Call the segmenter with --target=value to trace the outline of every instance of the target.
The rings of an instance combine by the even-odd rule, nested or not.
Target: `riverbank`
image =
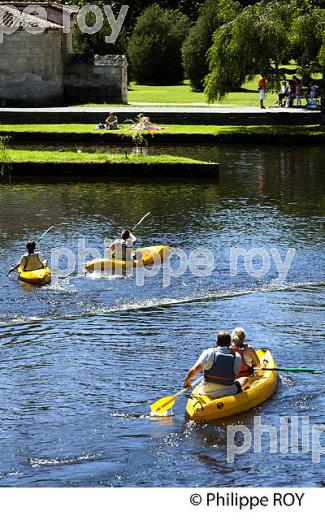
[[[284,144],[288,143],[297,144],[319,144],[325,142],[325,126],[318,125],[296,125],[288,126],[284,125],[236,126],[204,125],[168,125],[160,130],[141,133],[148,145],[177,143],[184,144],[196,143],[200,144],[219,143],[247,143]],[[38,125],[0,125],[0,136],[9,137],[12,144],[19,143],[41,143],[46,142],[59,143],[98,143],[117,144],[121,146],[129,145],[135,142],[136,132],[128,125],[121,125],[121,129],[114,131],[96,130],[94,125],[86,124]]]
[[[217,163],[196,160],[186,157],[181,157],[166,155],[151,156],[132,154],[118,154],[71,152],[23,150],[6,149],[7,170],[9,174],[38,175],[51,175],[51,166],[54,170],[55,175],[75,174],[103,174],[109,176],[138,175],[136,176],[156,175],[173,176],[218,177],[219,173],[219,167]]]

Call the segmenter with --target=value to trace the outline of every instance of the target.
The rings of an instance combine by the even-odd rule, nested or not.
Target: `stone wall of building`
[[[108,103],[117,104],[121,103],[125,104],[128,102],[127,81],[127,61],[125,56],[96,56],[90,59],[86,59],[79,56],[71,56],[65,68],[64,81],[65,98],[67,102],[82,103]]]
[[[63,78],[63,70],[64,64],[62,59],[63,41],[63,35],[61,31],[53,30],[47,30],[40,34],[31,34],[23,30],[19,30],[11,35],[4,35],[4,40],[0,45],[0,105],[5,106],[44,106],[62,103],[64,97]]]

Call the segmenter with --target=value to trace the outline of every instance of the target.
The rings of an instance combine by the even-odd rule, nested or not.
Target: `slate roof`
[[[1,4],[0,7],[0,24],[9,27],[16,27],[18,31],[18,29],[23,29],[25,25],[46,30],[63,30],[62,26],[43,19],[35,15],[27,14],[23,12],[17,12],[20,10],[10,5]]]

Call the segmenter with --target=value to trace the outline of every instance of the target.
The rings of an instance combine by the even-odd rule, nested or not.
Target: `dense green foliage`
[[[217,28],[230,21],[236,16],[240,8],[239,3],[235,0],[206,0],[198,18],[196,22],[190,30],[189,34],[183,45],[182,51],[185,75],[190,81],[193,91],[203,91],[204,87],[204,79],[209,71],[207,60],[207,53],[212,44],[212,37]]]
[[[128,44],[128,53],[133,75],[137,82],[145,84],[156,84],[161,85],[176,84],[182,81],[183,77],[181,50],[182,43],[188,33],[189,19],[178,10],[162,9],[158,4],[154,4],[144,11],[138,18]]]
[[[153,64],[150,76],[146,73],[137,74],[136,79],[145,83],[169,83],[182,79],[179,58],[182,46],[184,68],[194,90],[202,91],[205,76],[206,93],[211,100],[221,99],[223,95],[242,83],[246,79],[263,70],[267,77],[269,86],[277,85],[283,75],[279,67],[279,63],[289,63],[291,60],[297,64],[297,72],[307,77],[317,72],[321,72],[325,62],[324,35],[324,12],[325,0],[266,0],[259,2],[252,0],[179,0],[176,4],[175,0],[138,0],[131,3],[119,37],[114,44],[105,43],[105,36],[110,35],[110,26],[104,15],[104,26],[98,33],[91,35],[83,34],[77,28],[75,38],[75,51],[84,55],[126,53],[132,49],[132,65],[138,64],[137,70],[143,70],[143,61]],[[159,7],[172,17],[177,13],[175,27],[171,32],[167,32],[170,42],[166,36],[166,15],[163,20],[154,20],[152,31],[147,27],[146,37],[142,37],[136,27],[149,10]],[[110,0],[109,4],[117,17],[121,7],[126,4],[125,0]],[[70,4],[76,4],[82,7],[90,2],[86,0],[70,0]],[[98,5],[102,11],[106,0],[95,0],[92,4]],[[88,15],[88,24],[94,23],[94,15]],[[189,33],[187,38],[184,28],[186,22]],[[140,43],[140,49],[135,49],[135,42]],[[160,52],[164,58],[159,61],[157,56]],[[175,74],[168,74],[175,67]],[[181,14],[188,17],[181,20]],[[168,52],[171,59],[165,58]]]
[[[127,51],[127,44],[137,19],[146,9],[154,4],[156,4],[165,9],[177,9],[187,16],[193,21],[197,20],[198,12],[205,0],[178,0],[176,3],[175,0],[138,0],[131,2],[120,0],[111,0],[108,2],[104,0],[95,0],[91,2],[84,0],[72,0],[68,3],[82,7],[88,4],[99,6],[102,10],[103,5],[110,5],[116,17],[117,17],[123,5],[130,5],[123,25],[122,30],[117,40],[114,44],[109,44],[105,42],[105,36],[110,35],[110,27],[105,17],[104,20],[104,25],[101,31],[93,35],[83,34],[77,26],[75,37],[75,49],[77,53],[84,54],[101,54],[101,55],[118,53],[124,55]],[[94,23],[94,16],[90,15],[87,20],[90,26]],[[65,0],[59,0],[59,3],[66,3]]]
[[[241,82],[259,72],[264,72],[268,80],[269,88],[278,87],[282,74],[280,64],[294,60],[297,65],[297,72],[307,79],[313,72],[323,72],[322,56],[325,54],[323,50],[325,38],[324,33],[324,10],[315,8],[309,0],[280,0],[271,2],[261,2],[241,10],[238,15],[231,23],[225,24],[216,31],[213,38],[213,44],[209,51],[209,62],[210,72],[207,78],[205,90],[210,101],[221,99],[226,93],[230,91],[235,81]]]

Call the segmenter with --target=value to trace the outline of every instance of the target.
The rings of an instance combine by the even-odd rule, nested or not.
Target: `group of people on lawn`
[[[136,119],[136,122],[134,123],[132,128],[135,130],[146,130],[150,131],[157,130],[161,130],[162,127],[153,126],[149,118],[143,114],[139,114]],[[119,124],[117,116],[113,113],[109,113],[109,114],[104,123],[97,124],[97,129],[115,130],[119,129]]]
[[[318,96],[318,87],[310,83],[307,88],[307,90],[303,89],[301,80],[297,76],[293,76],[291,80],[286,81],[282,81],[281,87],[281,91],[279,92],[275,103],[280,107],[284,106],[287,108],[293,107],[296,100],[296,106],[300,108],[302,98],[305,97],[307,105],[311,100],[315,100]],[[260,108],[265,109],[264,103],[266,92],[266,80],[263,74],[261,74],[258,81],[258,86],[260,102]]]

